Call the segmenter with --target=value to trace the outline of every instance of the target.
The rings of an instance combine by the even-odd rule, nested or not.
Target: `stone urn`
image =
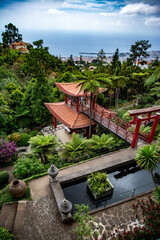
[[[20,198],[25,194],[26,190],[26,185],[24,181],[22,180],[14,179],[10,184],[9,189],[10,193],[12,196],[12,197],[16,198]]]

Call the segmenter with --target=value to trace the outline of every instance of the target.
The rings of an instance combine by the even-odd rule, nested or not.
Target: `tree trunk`
[[[45,159],[45,164],[47,164],[48,163],[48,159],[46,155],[43,153],[44,161]]]
[[[44,161],[41,153],[39,153],[39,156],[41,160],[41,163],[44,164]]]
[[[115,92],[115,111],[118,111],[118,98],[119,94],[118,87],[116,87]]]
[[[93,98],[93,94],[91,91],[90,100],[90,120],[89,133],[89,138],[93,137],[92,136],[92,102]]]

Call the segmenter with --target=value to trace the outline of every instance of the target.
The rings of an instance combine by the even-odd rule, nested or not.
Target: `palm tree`
[[[72,136],[72,140],[71,142],[67,142],[64,146],[59,153],[61,161],[66,159],[70,162],[75,162],[79,161],[79,159],[83,156],[84,158],[86,154],[87,156],[89,152],[88,151],[86,138],[84,138],[82,139],[79,134],[73,133]]]
[[[112,84],[112,88],[115,89],[115,110],[118,111],[118,101],[120,90],[120,88],[122,88],[126,86],[126,82],[128,79],[127,77],[123,76],[112,76],[107,79],[111,80]]]
[[[110,146],[115,143],[115,142],[114,138],[109,135],[107,135],[103,133],[101,136],[95,135],[92,136],[92,137],[89,141],[91,145],[91,148],[96,149],[105,148],[109,146]]]
[[[92,113],[93,99],[94,95],[97,95],[100,87],[104,88],[104,90],[106,86],[107,87],[112,84],[111,80],[109,79],[107,74],[95,74],[92,72],[88,72],[88,71],[81,75],[77,76],[77,82],[80,82],[78,86],[80,86],[80,91],[84,89],[85,94],[90,93],[90,119],[89,134],[89,138],[91,138],[92,130],[91,132],[92,126]]]
[[[137,103],[136,103],[138,106],[139,102],[139,97],[140,93],[143,94],[143,84],[145,80],[148,76],[149,75],[146,71],[145,73],[141,72],[142,73],[132,73],[131,77],[134,83],[135,83],[135,87],[137,94]]]
[[[59,144],[58,139],[54,134],[53,136],[49,134],[50,135],[45,136],[41,135],[36,135],[38,136],[33,137],[29,140],[31,152],[37,154],[39,154],[40,159],[41,157],[41,162],[44,164],[48,163],[47,155],[55,150],[56,147],[60,146],[60,142]]]
[[[156,184],[154,180],[153,174],[153,170],[157,168],[157,166],[160,161],[160,156],[158,146],[157,146],[154,144],[150,145],[146,145],[139,149],[136,155],[136,157],[135,159],[137,163],[142,169],[147,170],[150,172],[155,186],[157,188]]]

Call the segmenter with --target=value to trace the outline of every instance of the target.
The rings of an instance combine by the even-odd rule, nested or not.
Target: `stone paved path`
[[[41,131],[44,135],[48,135],[49,134],[53,135],[53,134],[57,136],[59,140],[62,144],[66,144],[66,142],[68,142],[72,140],[72,134],[70,134],[64,129],[64,125],[63,124],[59,124],[61,125],[58,125],[56,129],[52,126],[49,126],[42,129]]]
[[[25,213],[23,223],[21,230],[21,236],[17,239],[22,240],[76,240],[75,234],[73,232],[74,227],[75,229],[76,223],[66,224],[62,224],[55,199],[53,195],[49,195],[33,201],[27,201]],[[115,232],[115,228],[120,227],[121,230],[127,229],[131,229],[131,227],[135,227],[140,222],[137,222],[133,211],[131,205],[134,200],[112,207],[108,209],[104,209],[96,213],[92,214],[96,219],[96,223],[100,223],[100,233],[105,235],[104,239],[110,239],[111,233]],[[142,197],[146,199],[146,196]]]

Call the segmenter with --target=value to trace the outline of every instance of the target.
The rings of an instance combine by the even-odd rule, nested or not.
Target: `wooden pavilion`
[[[62,123],[69,132],[84,133],[82,134],[88,138],[89,132],[90,119],[89,118],[86,114],[84,114],[85,107],[89,106],[89,103],[90,93],[85,94],[84,90],[80,91],[80,88],[79,83],[75,83],[74,82],[70,83],[55,83],[58,88],[64,92],[65,96],[65,100],[64,102],[54,103],[45,103],[46,106],[53,116],[54,128],[56,128],[57,124],[57,120]],[[97,94],[98,94],[107,90],[103,88],[99,88],[97,92]],[[93,109],[94,109],[96,101],[96,95],[94,95],[93,104]],[[94,120],[92,120],[93,131],[95,124],[96,124]]]

